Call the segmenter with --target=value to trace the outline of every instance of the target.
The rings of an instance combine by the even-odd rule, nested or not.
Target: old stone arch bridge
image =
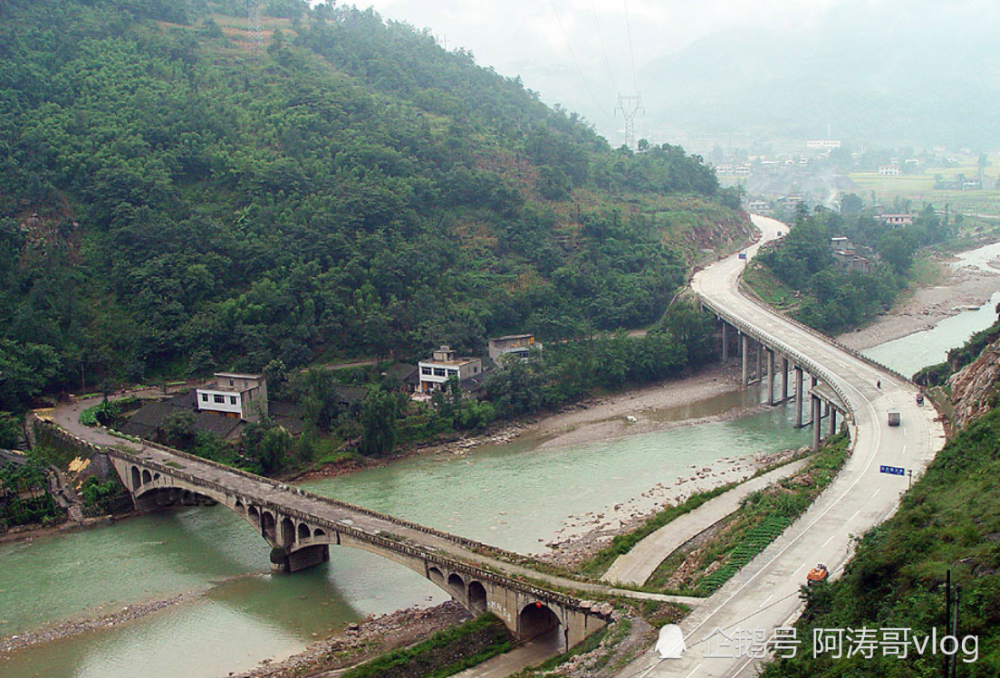
[[[496,572],[511,566],[495,558],[505,554],[508,561],[519,557],[487,545],[339,501],[308,493],[298,488],[147,442],[129,444],[130,450],[96,446],[47,421],[34,420],[35,433],[53,436],[89,455],[106,458],[133,497],[138,511],[150,511],[169,506],[208,504],[222,504],[239,515],[272,547],[270,561],[273,572],[294,572],[328,561],[330,545],[361,549],[403,565],[434,583],[475,615],[488,610],[501,619],[518,640],[528,640],[557,629],[564,649],[574,646],[609,621],[612,608],[547,590]]]

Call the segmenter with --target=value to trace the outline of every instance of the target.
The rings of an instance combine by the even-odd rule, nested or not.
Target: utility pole
[[[251,52],[260,53],[263,49],[263,33],[261,21],[261,0],[247,0],[248,18],[248,31],[251,43]]]
[[[639,112],[644,112],[640,92],[633,95],[624,95],[619,93],[616,114],[620,111],[625,121],[625,145],[635,151],[636,143],[634,125],[634,119]]]

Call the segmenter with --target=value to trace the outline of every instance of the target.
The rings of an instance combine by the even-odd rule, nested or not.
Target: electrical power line
[[[623,0],[626,24],[629,46],[630,59],[633,78],[634,90],[637,94],[640,90],[638,84],[633,45],[631,28],[627,0]]]
[[[591,0],[590,4],[592,9],[596,28],[602,50],[604,61],[609,74],[614,91],[619,91],[616,78],[612,67],[610,61],[599,18],[594,2]]]
[[[550,5],[552,9],[577,71],[589,95],[596,106],[600,109],[601,105],[590,86],[589,80],[581,67],[560,16],[554,0],[550,0]]]

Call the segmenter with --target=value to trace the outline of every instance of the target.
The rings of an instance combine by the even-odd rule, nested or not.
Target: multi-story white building
[[[268,415],[268,398],[266,380],[263,375],[227,373],[215,373],[215,386],[196,389],[196,410],[201,411],[209,411],[250,422],[255,422]]]
[[[441,388],[450,379],[455,377],[460,383],[471,378],[480,376],[483,370],[481,358],[472,357],[458,357],[456,352],[448,346],[441,346],[438,350],[434,351],[430,360],[418,362],[419,382],[417,389],[417,393],[427,393]]]

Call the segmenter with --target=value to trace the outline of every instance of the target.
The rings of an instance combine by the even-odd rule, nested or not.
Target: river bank
[[[238,675],[234,678],[282,678],[288,676],[320,676],[337,675],[339,671],[359,664],[396,649],[412,645],[438,632],[470,620],[472,616],[460,605],[452,600],[427,609],[408,608],[389,614],[372,616],[341,629],[330,629],[331,633],[327,638],[314,642],[301,652],[285,658],[263,660],[258,667]]]
[[[931,328],[946,319],[968,310],[972,310],[983,306],[1000,287],[1000,275],[974,266],[950,266],[961,261],[958,257],[940,255],[934,259],[938,265],[947,268],[943,284],[918,288],[906,299],[865,326],[838,336],[837,340],[849,348],[864,350]],[[999,265],[991,261],[988,265],[995,270]]]

